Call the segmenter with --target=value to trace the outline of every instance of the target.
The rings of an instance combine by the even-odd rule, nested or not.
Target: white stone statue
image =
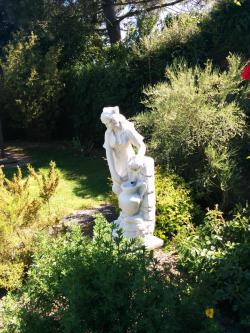
[[[135,130],[134,125],[119,113],[119,106],[113,107],[105,107],[101,115],[101,120],[107,127],[105,138],[104,146],[113,184],[112,188],[113,192],[117,194],[121,212],[119,218],[115,222],[123,230],[124,236],[130,238],[139,237],[143,238],[146,248],[151,249],[157,248],[163,246],[163,241],[153,235],[155,224],[155,199],[154,176],[154,161],[152,158],[145,156],[146,148],[141,135]]]
[[[105,141],[103,146],[106,150],[106,154],[109,167],[113,184],[112,190],[113,188],[114,193],[119,194],[121,190],[121,183],[128,179],[128,173],[127,169],[128,163],[132,157],[136,156],[139,158],[144,156],[146,150],[145,145],[143,141],[143,137],[136,131],[132,123],[127,120],[124,116],[119,113],[119,107],[105,107],[101,115],[101,121],[106,125],[107,129],[105,133]],[[133,147],[137,148],[137,153],[136,155]]]

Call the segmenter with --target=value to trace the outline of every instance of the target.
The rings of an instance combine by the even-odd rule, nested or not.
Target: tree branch
[[[121,2],[114,3],[114,6],[122,6],[131,5],[144,4],[149,3],[155,0],[140,0],[136,1],[128,0],[129,1]]]
[[[145,8],[144,10],[145,12],[149,12],[155,10],[163,8],[170,6],[172,6],[181,2],[183,2],[186,0],[176,0],[174,1],[160,5],[152,6],[154,7]],[[120,22],[124,19],[128,17],[131,17],[139,14],[142,10],[131,10],[129,11],[123,15],[117,18],[117,21]]]

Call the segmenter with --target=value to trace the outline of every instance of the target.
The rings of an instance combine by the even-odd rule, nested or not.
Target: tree
[[[1,113],[0,115],[0,158],[4,159],[3,158],[5,157],[4,146],[3,132],[2,127],[2,122]],[[4,82],[4,78],[3,71],[2,67],[0,65],[0,93],[2,90]]]
[[[110,43],[113,44],[121,40],[121,32],[120,23],[125,20],[131,17],[137,17],[144,12],[148,13],[154,11],[158,11],[164,8],[173,6],[179,3],[184,2],[193,2],[189,0],[174,0],[170,1],[162,0],[100,0],[103,18],[106,25],[107,32],[109,37]],[[201,1],[197,0],[197,4]]]
[[[3,92],[0,96],[0,102],[3,106],[2,111],[5,115],[9,117],[16,128],[27,129],[30,136],[37,137],[49,137],[59,111],[58,101],[63,87],[60,72],[58,68],[60,53],[60,48],[51,46],[44,50],[41,46],[38,36],[32,32],[28,34],[21,32],[13,36],[13,40],[5,47],[4,60],[0,63],[2,67],[4,78]]]
[[[61,22],[68,18],[73,18],[74,22],[82,23],[92,31],[97,31],[101,34],[107,34],[110,43],[113,44],[121,40],[121,22],[132,17],[137,17],[144,13],[156,12],[168,7],[174,6],[179,3],[191,3],[198,4],[202,0],[95,0],[91,1],[87,0],[17,0],[7,1],[0,0],[0,26],[5,27],[5,35],[9,37],[9,30],[13,31],[21,29],[27,30],[28,29],[35,31],[35,26],[45,27],[52,26],[56,27],[59,32],[58,25],[61,26]],[[71,30],[70,26],[67,27]]]

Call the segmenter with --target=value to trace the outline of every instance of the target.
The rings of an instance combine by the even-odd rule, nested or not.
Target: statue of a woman
[[[154,160],[150,157],[145,156],[146,147],[143,141],[143,137],[135,130],[134,125],[119,113],[119,107],[105,107],[101,115],[101,120],[106,126],[105,139],[104,146],[113,183],[113,191],[117,194],[119,205],[121,212],[115,224],[121,228],[125,237],[130,238],[140,237],[144,240],[144,244],[147,249],[153,249],[163,246],[163,241],[153,235],[155,224],[155,199],[154,176]],[[116,229],[112,235],[116,238]]]
[[[121,191],[121,184],[128,180],[128,164],[132,157],[135,163],[140,164],[142,159],[145,154],[146,148],[141,135],[137,132],[132,123],[127,120],[124,116],[120,114],[118,105],[114,107],[104,107],[101,116],[101,121],[106,125],[107,129],[105,135],[104,147],[106,150],[106,155],[113,183],[112,191],[118,195]]]

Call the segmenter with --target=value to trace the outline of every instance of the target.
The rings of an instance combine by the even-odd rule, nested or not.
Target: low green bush
[[[166,173],[162,173],[158,171],[155,178],[156,194],[156,235],[165,240],[174,236],[183,225],[188,224],[192,222],[194,215],[198,214],[198,209],[191,199],[191,195],[190,191],[186,186],[182,178],[174,174]]]
[[[90,333],[133,333],[137,332],[162,333],[168,332],[175,333],[216,333],[220,331],[214,320],[207,318],[204,313],[205,304],[194,298],[192,294],[178,278],[170,280],[164,271],[158,270],[155,262],[150,254],[133,241],[126,241],[118,231],[118,238],[112,239],[112,225],[108,224],[103,218],[98,217],[96,222],[93,240],[82,236],[79,228],[73,229],[71,233],[51,239],[40,237],[38,250],[34,257],[34,262],[28,274],[27,284],[14,294],[8,295],[4,302],[3,313],[4,328],[0,333],[54,333],[59,332]]]
[[[179,252],[179,268],[186,273],[191,284],[195,285],[195,288],[200,290],[201,298],[203,293],[210,294],[213,304],[217,306],[223,314],[239,320],[244,329],[250,329],[250,267],[249,258],[250,252],[249,229],[249,211],[246,209],[236,212],[232,218],[228,220],[224,219],[222,212],[217,210],[208,210],[204,223],[196,228],[192,227],[186,228],[184,227],[174,240],[175,249]]]

